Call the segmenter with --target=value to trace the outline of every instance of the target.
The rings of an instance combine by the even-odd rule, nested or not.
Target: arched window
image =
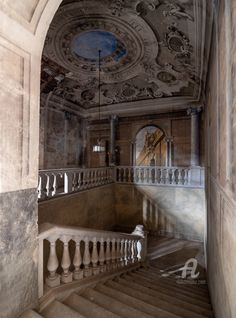
[[[151,165],[160,166],[166,165],[167,149],[165,139],[165,134],[158,126],[150,125],[143,128],[137,133],[135,143],[135,164],[139,166],[147,166]]]

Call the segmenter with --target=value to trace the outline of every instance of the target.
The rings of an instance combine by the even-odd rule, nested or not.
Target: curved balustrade
[[[92,188],[114,182],[113,173],[113,169],[108,167],[103,168],[79,169],[66,169],[44,170],[39,170],[38,196],[39,199],[45,199],[63,194],[71,193]]]
[[[133,231],[134,234],[127,234],[115,232],[96,230],[83,228],[55,226],[50,224],[43,224],[39,238],[39,279],[39,290],[40,298],[43,294],[44,286],[43,272],[44,272],[43,264],[46,263],[47,272],[45,282],[48,287],[54,287],[72,282],[74,280],[80,280],[90,276],[123,268],[128,266],[133,265],[145,260],[146,254],[146,239],[144,230]],[[49,241],[49,255],[47,260],[43,260],[44,250],[43,240]],[[58,258],[58,248],[62,243],[62,255]],[[143,226],[137,226],[138,229]]]

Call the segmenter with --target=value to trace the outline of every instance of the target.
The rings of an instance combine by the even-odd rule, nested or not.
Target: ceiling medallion
[[[104,83],[113,83],[121,82],[134,77],[141,73],[141,63],[146,60],[155,62],[158,52],[158,43],[155,35],[147,23],[133,12],[123,12],[122,18],[111,15],[107,7],[99,3],[87,1],[68,4],[59,9],[52,22],[50,27],[45,45],[44,54],[47,57],[73,73],[74,79],[79,78],[82,82],[87,81],[96,74],[96,63],[97,65],[96,51],[98,47],[102,47],[101,68]]]

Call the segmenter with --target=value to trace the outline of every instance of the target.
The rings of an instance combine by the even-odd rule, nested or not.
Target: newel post
[[[147,255],[147,234],[148,232],[144,230],[144,226],[142,225],[137,225],[132,233],[132,235],[135,235],[140,236],[140,239],[137,244],[138,255],[137,256],[139,260],[139,261],[144,262],[146,261]]]

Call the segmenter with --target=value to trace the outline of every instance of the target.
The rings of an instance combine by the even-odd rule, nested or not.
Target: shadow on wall
[[[144,224],[146,229],[152,234],[157,235],[166,235],[172,237],[202,241],[204,240],[205,220],[205,196],[204,189],[176,188],[157,187],[151,186],[116,185],[116,208],[117,224],[120,226],[134,227],[138,223]]]

